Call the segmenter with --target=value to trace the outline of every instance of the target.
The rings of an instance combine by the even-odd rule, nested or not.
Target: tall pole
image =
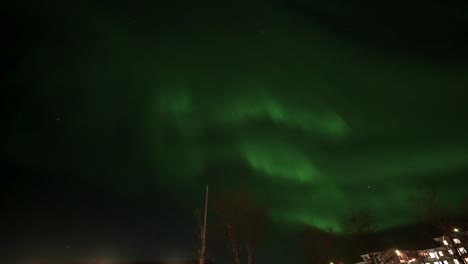
[[[200,257],[199,264],[205,264],[205,260],[206,244],[206,231],[207,213],[208,195],[209,190],[207,184],[206,189],[205,203],[204,210],[204,218],[202,234],[202,238],[201,253]]]

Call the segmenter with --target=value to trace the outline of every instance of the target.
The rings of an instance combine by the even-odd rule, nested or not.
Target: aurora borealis
[[[408,204],[408,197],[419,188],[435,188],[446,202],[463,199],[468,181],[467,89],[468,85],[468,3],[464,1],[416,1],[410,5],[399,1],[388,3],[296,0],[292,1],[228,1],[222,4],[212,1],[167,3],[118,1],[47,1],[31,4],[21,1],[8,7],[16,30],[11,30],[8,68],[2,81],[9,91],[3,100],[6,113],[2,156],[5,164],[13,164],[38,173],[39,180],[33,176],[12,180],[12,186],[26,186],[32,182],[50,183],[56,193],[50,197],[60,197],[63,181],[75,194],[87,190],[142,205],[157,208],[166,198],[175,212],[189,211],[200,204],[204,184],[219,192],[246,183],[256,198],[268,201],[269,218],[279,226],[333,226],[338,233],[340,220],[350,208],[371,208],[381,229],[398,227],[415,221]],[[175,228],[191,221],[180,220]]]

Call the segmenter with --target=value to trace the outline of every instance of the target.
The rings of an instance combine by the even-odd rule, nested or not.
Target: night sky
[[[350,208],[370,208],[374,214],[380,230],[402,227],[415,221],[408,204],[408,197],[419,188],[434,188],[446,202],[459,201],[465,196],[468,176],[468,0],[425,1],[421,0],[363,1],[340,0],[202,1],[33,1],[19,0],[2,6],[3,38],[1,83],[2,133],[2,199],[5,203],[0,224],[4,259],[19,261],[44,258],[73,259],[100,256],[115,259],[154,259],[191,256],[194,227],[193,209],[202,205],[205,184],[218,193],[245,184],[257,199],[268,202],[269,219],[279,232],[286,234],[306,225],[318,227],[332,226],[340,233],[340,220]]]

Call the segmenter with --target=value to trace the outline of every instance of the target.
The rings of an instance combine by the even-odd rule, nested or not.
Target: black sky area
[[[387,244],[416,245],[404,233],[415,232],[413,222],[388,213],[403,204],[410,185],[441,189],[448,199],[462,200],[467,183],[468,57],[468,0],[412,1],[289,0],[255,1],[31,1],[21,0],[2,4],[2,60],[0,105],[2,116],[1,180],[0,189],[3,205],[0,221],[0,262],[7,264],[43,259],[59,261],[97,258],[147,260],[192,256],[194,226],[193,209],[202,205],[204,184],[209,183],[220,190],[247,181],[260,196],[269,190],[276,198],[270,212],[276,236],[260,254],[258,264],[270,259],[303,261],[293,243],[296,226],[336,224],[338,215],[327,211],[348,198],[355,203],[376,208],[388,207],[387,212],[377,212],[377,217],[389,219],[381,232]],[[306,171],[312,182],[297,178],[267,156],[276,151],[287,153],[295,172]],[[310,198],[311,191],[335,200],[305,215],[306,205],[320,203],[320,199]],[[227,250],[222,248],[212,254],[223,263],[233,263]],[[368,186],[383,191],[370,200]],[[392,191],[396,184],[407,185],[405,190]],[[282,242],[290,244],[283,253]],[[319,170],[320,176],[309,176]]]

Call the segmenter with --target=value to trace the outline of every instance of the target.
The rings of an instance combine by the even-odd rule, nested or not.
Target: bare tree
[[[336,247],[336,236],[334,232],[333,228],[317,228],[310,226],[305,228],[301,234],[300,241],[301,246],[306,257],[309,263],[327,263],[332,262]]]
[[[372,234],[375,230],[377,226],[375,221],[370,210],[368,209],[362,209],[360,210],[352,209],[349,214],[343,219],[342,224],[343,230],[357,243],[360,248],[364,249],[370,253],[365,254],[368,256],[366,262],[374,264],[378,263],[378,258],[381,252],[375,252],[374,249],[375,244],[372,240]]]
[[[203,243],[203,216],[202,211],[198,208],[194,210],[194,217],[196,221],[195,243],[196,249],[196,253],[194,257],[194,259],[200,260],[199,261],[199,263],[203,264],[205,261],[205,257],[206,247]],[[205,238],[206,240],[206,235]]]
[[[369,209],[362,209],[360,210],[352,209],[349,214],[343,219],[342,224],[343,229],[346,233],[356,235],[362,236],[363,235],[367,235],[373,232],[376,228],[376,224]]]
[[[445,236],[453,233],[453,229],[458,219],[456,218],[461,218],[462,221],[466,221],[467,214],[463,207],[467,205],[462,202],[453,204],[458,207],[458,212],[450,212],[448,205],[443,203],[434,189],[420,189],[416,194],[410,197],[410,203],[415,214],[421,221],[426,222],[433,226],[437,231],[442,233]],[[457,252],[456,248],[452,240],[449,239],[446,246]],[[461,263],[464,261],[462,257],[455,253],[454,257]]]
[[[247,259],[247,264],[252,264],[256,249],[260,247],[265,240],[267,232],[267,216],[265,207],[257,204],[252,199],[245,188],[237,192],[227,192],[221,195],[217,195],[214,201],[215,210],[220,220],[222,228],[231,250],[236,264],[240,264],[242,256],[244,252]]]
[[[410,204],[416,216],[421,220],[430,224],[439,231],[445,234],[446,233],[450,232],[452,224],[450,217],[450,213],[446,205],[444,205],[438,196],[436,191],[433,189],[429,190],[421,190],[415,194],[410,197]]]
[[[239,225],[236,216],[236,212],[240,209],[236,208],[240,205],[231,199],[228,199],[227,195],[222,196],[218,194],[214,200],[214,208],[221,222],[220,227],[223,231],[224,235],[227,240],[233,255],[236,264],[240,264],[240,247],[239,243],[238,234]]]
[[[205,264],[206,262],[206,242],[207,238],[206,234],[207,228],[207,222],[208,200],[208,186],[207,184],[206,189],[203,217],[201,210],[197,208],[194,212],[194,214],[196,221],[197,226],[196,239],[197,243],[196,244],[197,252],[196,250],[197,255],[194,259],[198,259],[198,264]]]
[[[257,249],[265,242],[267,234],[267,228],[268,224],[267,217],[267,211],[265,206],[261,205],[255,204],[252,198],[250,197],[248,192],[244,190],[242,194],[240,217],[240,235],[243,242],[246,253],[247,259],[247,264],[253,264],[253,257]]]

